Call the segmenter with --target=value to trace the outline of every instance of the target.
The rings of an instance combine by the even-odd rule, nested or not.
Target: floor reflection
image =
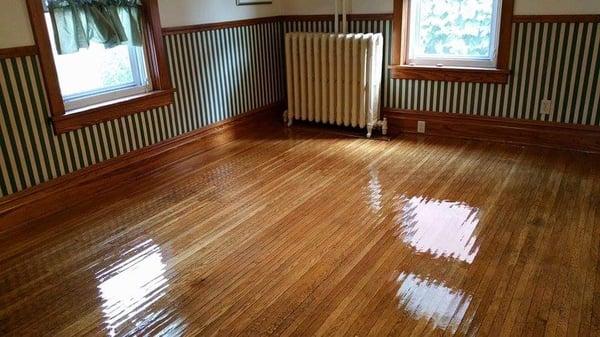
[[[472,297],[464,292],[455,290],[447,286],[442,282],[436,281],[424,280],[413,274],[402,273],[397,280],[400,287],[397,293],[400,307],[412,315],[414,319],[426,319],[436,328],[450,331],[454,334],[463,320],[471,303]]]
[[[408,198],[403,196],[399,198],[397,222],[399,226],[398,235],[401,239],[419,252],[431,254],[435,257],[447,257],[467,262],[472,263],[477,254],[479,249],[476,238],[476,230],[479,223],[479,210],[462,203],[455,202],[431,200],[423,197],[416,197]]]
[[[151,239],[124,253],[121,260],[107,267],[95,275],[100,285],[98,285],[107,331],[110,336],[135,335],[139,332],[148,328],[158,322],[168,321],[172,313],[165,308],[151,308],[151,306],[165,296],[170,283],[165,275],[166,269],[161,250]],[[169,335],[181,330],[182,326],[174,327],[170,324],[166,328],[170,331]]]
[[[382,208],[382,199],[383,195],[382,190],[382,186],[379,179],[379,175],[378,171],[376,167],[370,166],[369,169],[369,178],[370,176],[368,188],[369,199],[369,203],[373,213],[378,213]]]

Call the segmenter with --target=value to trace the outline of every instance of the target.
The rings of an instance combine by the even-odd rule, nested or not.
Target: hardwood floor
[[[0,335],[17,336],[143,335],[300,336],[600,336],[600,157],[588,154],[435,138],[398,138],[389,142],[347,137],[303,128],[288,130],[273,124],[216,136],[219,145],[207,150],[196,144],[199,154],[166,167],[141,169],[139,176],[91,200],[70,200],[72,209],[26,224],[17,224],[0,229]]]

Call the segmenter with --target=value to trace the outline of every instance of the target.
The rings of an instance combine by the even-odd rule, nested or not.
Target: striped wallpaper
[[[259,107],[285,100],[285,81],[283,69],[283,33],[290,31],[310,31],[329,32],[333,30],[333,21],[287,21],[282,24],[277,22],[191,33],[168,35],[165,39],[172,78],[177,90],[174,105],[118,119],[58,136],[54,135],[47,121],[48,110],[37,57],[24,57],[0,60],[0,196],[6,196],[46,181],[143,147],[148,146]],[[507,85],[460,83],[391,79],[388,71],[384,71],[383,99],[386,108],[429,111],[600,126],[600,23],[514,23],[513,30],[511,64],[514,74]],[[391,53],[391,20],[372,19],[350,22],[351,32],[380,32],[384,33],[387,49],[384,62],[389,65]],[[550,116],[539,115],[541,98],[554,100],[554,113]]]
[[[283,77],[282,28],[280,23],[275,22],[233,28],[165,36],[165,40],[173,82],[177,91],[174,105],[137,114],[57,136],[53,132],[48,122],[48,108],[37,57],[25,57],[0,60],[0,196],[6,196],[46,181],[143,147],[148,146],[259,107],[280,101],[284,98]]]
[[[491,84],[460,83],[418,80],[395,80],[390,78],[389,71],[384,71],[383,99],[386,108],[453,113],[482,116],[486,116],[600,126],[599,102],[600,98],[600,23],[514,23],[510,66],[514,73],[507,85]],[[387,50],[384,62],[390,65],[392,24],[390,20],[363,20],[350,22],[349,32],[380,32],[384,34]],[[285,23],[284,31],[304,31],[327,32],[333,31],[333,21],[302,21]],[[553,100],[554,112],[551,116],[540,115],[540,103],[544,98]]]

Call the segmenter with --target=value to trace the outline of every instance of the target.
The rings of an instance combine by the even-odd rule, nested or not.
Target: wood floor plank
[[[385,141],[369,140],[309,127],[286,129],[275,123],[265,123],[253,129],[246,126],[160,155],[171,164],[157,166],[148,161],[123,170],[133,170],[135,178],[123,182],[118,175],[103,178],[107,190],[99,190],[95,200],[73,200],[71,208],[35,221],[0,228],[0,334],[8,336],[131,336],[135,335],[218,336],[600,336],[600,157],[596,155],[461,140],[410,136]]]
[[[316,329],[320,328],[328,317],[324,313],[328,312],[330,316],[342,303],[341,301],[346,297],[339,295],[352,290],[348,287],[350,287],[360,280],[355,278],[362,275],[353,269],[349,273],[345,275],[343,280],[341,280],[334,292],[325,297],[325,303],[320,305],[323,309],[319,311],[314,311],[315,317],[305,319],[305,325],[296,329],[296,334],[299,335],[310,332],[312,334],[316,333]],[[442,159],[442,163],[446,165],[451,165],[454,163],[453,156],[455,159],[457,154],[441,149],[442,152],[429,157],[424,161],[419,162],[417,168],[407,173],[417,173],[422,168],[433,165],[437,159]],[[403,186],[407,188],[417,188],[419,181],[410,180],[411,174],[407,174],[401,181]],[[431,184],[436,178],[439,179],[440,171],[433,171],[426,179],[427,183]],[[397,201],[397,196],[392,196],[392,200]],[[322,310],[328,307],[327,311]],[[395,207],[392,203],[391,208]]]
[[[528,245],[532,248],[524,251],[521,257],[522,262],[525,266],[522,276],[517,282],[507,317],[503,324],[502,334],[508,336],[523,335],[527,324],[534,325],[538,322],[534,318],[533,322],[526,320],[528,311],[531,307],[534,298],[528,294],[537,283],[542,282],[540,278],[540,266],[543,265],[544,244],[549,240],[553,226],[545,225],[550,221],[549,216],[553,208],[558,206],[557,202],[562,174],[562,170],[553,170],[548,178],[548,183],[540,188],[538,195],[532,206],[536,209],[530,213],[526,221],[527,225],[532,228],[532,234],[531,239],[535,241]]]
[[[589,336],[600,335],[600,314],[597,303],[600,301],[600,287],[598,287],[600,279],[600,227],[589,219],[597,219],[599,214],[599,208],[593,206],[600,204],[600,180],[592,173],[594,177],[592,184],[592,192],[590,193],[592,201],[589,206],[589,211],[588,216],[584,219],[592,229],[592,235],[589,235],[590,243],[589,247],[582,246],[582,249],[588,249],[588,255],[584,257],[587,261],[598,261],[596,267],[589,268],[588,276],[583,287],[585,292],[582,313],[583,316],[580,327],[581,336]]]

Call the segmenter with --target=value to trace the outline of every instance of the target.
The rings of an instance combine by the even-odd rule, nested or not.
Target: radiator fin
[[[380,103],[383,54],[383,38],[381,34],[346,34],[342,35],[313,33],[287,33],[285,40],[285,48],[289,114],[293,119],[344,126],[363,128],[373,124],[380,119]]]

